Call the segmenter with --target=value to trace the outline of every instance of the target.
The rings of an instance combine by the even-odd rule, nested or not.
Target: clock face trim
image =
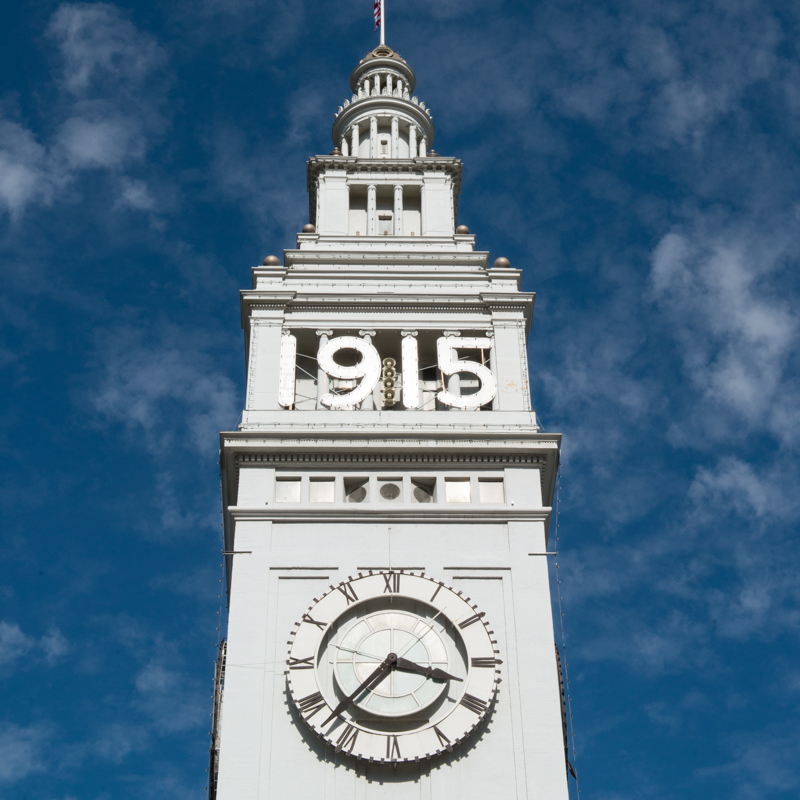
[[[307,609],[291,633],[285,674],[290,695],[297,711],[313,732],[341,753],[369,762],[392,763],[429,759],[446,752],[469,736],[492,709],[499,677],[499,651],[483,612],[465,595],[442,582],[421,574],[397,571],[370,571],[333,586]]]

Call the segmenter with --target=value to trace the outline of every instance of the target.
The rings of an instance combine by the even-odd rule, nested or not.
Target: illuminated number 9
[[[361,380],[357,386],[345,394],[324,393],[320,399],[321,404],[332,409],[352,410],[371,394],[380,377],[381,371],[380,357],[375,347],[367,341],[356,337],[343,336],[332,339],[319,350],[317,357],[320,368],[329,376],[344,380]],[[353,366],[343,366],[334,361],[334,355],[338,352],[347,349],[356,350],[361,356],[360,362]]]

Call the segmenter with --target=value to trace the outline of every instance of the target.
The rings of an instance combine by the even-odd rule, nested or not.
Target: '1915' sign
[[[329,377],[354,383],[350,390],[339,393],[326,392],[320,396],[320,404],[334,410],[353,410],[372,394],[381,376],[382,361],[379,352],[369,340],[351,336],[341,336],[332,339],[321,347],[317,355],[318,365]],[[448,336],[437,339],[437,367],[444,376],[465,373],[475,376],[480,384],[478,391],[467,395],[454,394],[444,388],[436,394],[436,399],[445,406],[473,411],[492,401],[496,397],[497,385],[491,370],[483,364],[458,359],[457,349],[491,350],[493,343],[490,338]],[[419,408],[419,360],[417,340],[410,336],[404,336],[401,346],[402,405],[408,409]],[[292,334],[283,334],[280,357],[279,404],[288,408],[295,404],[295,369],[297,341]],[[360,355],[360,362],[351,366],[340,365],[334,357],[341,350],[356,350]]]

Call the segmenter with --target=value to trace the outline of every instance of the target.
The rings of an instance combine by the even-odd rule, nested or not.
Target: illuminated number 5
[[[485,338],[442,337],[437,340],[438,367],[444,375],[451,375],[457,373],[468,373],[474,375],[480,380],[481,386],[477,393],[468,395],[454,395],[446,390],[438,392],[437,399],[445,405],[463,409],[476,409],[490,402],[496,395],[496,383],[491,370],[483,365],[469,361],[458,361],[457,348],[467,348],[488,350],[492,348],[492,340]]]
[[[381,371],[380,357],[375,347],[365,340],[355,337],[343,336],[332,339],[319,350],[317,357],[319,365],[325,373],[332,377],[344,380],[361,380],[359,384],[349,392],[341,394],[324,393],[320,399],[321,404],[332,409],[352,410],[370,395],[379,379]],[[343,366],[334,361],[334,354],[345,349],[356,350],[361,356],[360,362],[353,366]]]

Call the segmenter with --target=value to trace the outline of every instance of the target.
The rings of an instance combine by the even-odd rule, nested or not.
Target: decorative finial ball
[[[432,149],[428,151],[428,156],[431,157],[439,157],[439,154],[435,152],[436,151]]]
[[[494,268],[510,268],[511,265],[509,260],[504,257],[500,257],[495,260],[494,264]]]
[[[338,147],[335,147],[333,151],[328,155],[333,156],[342,156],[342,152],[340,151]]]
[[[315,233],[316,231],[315,225],[310,223],[306,223],[302,228],[302,232],[305,233]]]
[[[277,256],[270,255],[263,259],[263,266],[280,266],[280,261]]]
[[[465,235],[470,233],[468,226],[461,224],[463,225],[459,225],[456,229],[456,234]]]

